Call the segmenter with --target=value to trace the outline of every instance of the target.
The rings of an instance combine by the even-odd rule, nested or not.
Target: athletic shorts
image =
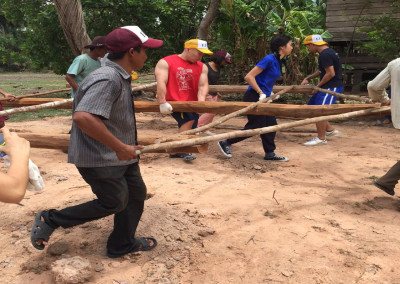
[[[310,105],[329,105],[334,104],[337,98],[336,96],[326,93],[322,92],[318,92],[312,96],[307,104]],[[327,88],[327,90],[333,91],[335,92],[342,93],[343,89],[343,87],[335,87],[331,88]]]
[[[199,114],[192,112],[174,112],[170,115],[178,122],[178,127],[180,127],[187,122],[195,120],[194,121],[192,128],[192,129],[197,128],[198,118],[199,120]]]

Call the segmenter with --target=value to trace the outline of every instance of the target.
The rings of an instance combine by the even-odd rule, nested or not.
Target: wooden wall
[[[352,37],[354,26],[360,27],[368,25],[368,23],[357,21],[360,16],[370,16],[372,17],[379,16],[385,13],[392,11],[396,5],[392,5],[395,3],[399,4],[399,0],[327,0],[326,23],[326,28],[334,37],[328,41],[332,42],[345,41],[350,41]],[[364,34],[356,33],[354,39],[355,40],[362,40],[367,38]],[[400,12],[393,17],[400,18]]]

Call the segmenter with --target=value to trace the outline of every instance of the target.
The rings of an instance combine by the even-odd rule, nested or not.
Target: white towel
[[[45,185],[43,179],[37,166],[29,159],[29,166],[28,164],[29,170],[29,180],[26,189],[32,191],[42,191],[45,187]],[[8,155],[7,155],[3,157],[3,158],[5,165],[9,167],[10,165],[10,159]]]

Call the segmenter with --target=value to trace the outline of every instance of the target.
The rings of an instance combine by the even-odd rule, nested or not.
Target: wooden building
[[[360,28],[370,24],[364,21],[359,21],[363,17],[377,17],[394,10],[395,5],[399,3],[399,0],[327,0],[326,19],[326,29],[332,34],[333,38],[327,40],[332,48],[334,48],[340,55],[342,63],[354,67],[352,71],[346,70],[346,75],[345,80],[346,90],[355,93],[366,90],[365,83],[373,78],[386,66],[387,62],[380,59],[368,55],[360,48],[353,45],[358,41],[363,41],[368,40],[366,35],[357,31]],[[400,19],[400,12],[395,15],[395,17]]]

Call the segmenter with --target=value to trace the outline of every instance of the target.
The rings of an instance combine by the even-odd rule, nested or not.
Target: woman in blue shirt
[[[277,80],[282,74],[282,64],[285,64],[284,57],[290,55],[293,49],[291,37],[284,35],[278,35],[271,39],[270,46],[272,53],[263,58],[244,78],[249,83],[249,87],[244,96],[243,102],[256,102],[270,96],[272,92],[273,86]],[[265,154],[264,160],[275,161],[287,161],[290,159],[278,155],[274,152],[276,148],[275,143],[275,138],[276,132],[270,132],[272,133],[260,134]],[[276,116],[256,115],[247,115],[248,121],[244,127],[243,130],[253,129],[277,125]],[[225,156],[231,158],[231,145],[239,142],[250,137],[238,137],[217,142],[220,149]]]

